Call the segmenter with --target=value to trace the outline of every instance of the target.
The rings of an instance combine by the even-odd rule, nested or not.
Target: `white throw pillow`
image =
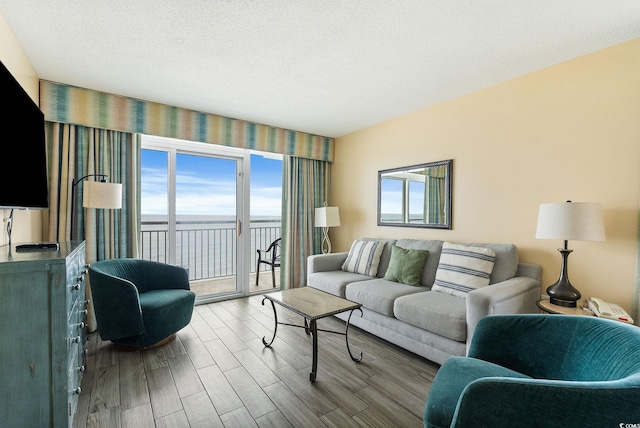
[[[466,298],[467,293],[476,289],[489,285],[490,281],[490,276],[494,266],[495,260],[495,253],[492,249],[481,247],[474,247],[444,242],[435,280],[432,290],[443,292],[459,297]]]
[[[373,240],[356,240],[353,243],[346,259],[342,266],[342,270],[344,271],[371,276],[376,276],[381,256],[386,242]]]

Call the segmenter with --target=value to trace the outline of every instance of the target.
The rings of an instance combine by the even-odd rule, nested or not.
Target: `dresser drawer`
[[[78,344],[83,347],[86,335],[85,307],[83,299],[78,299],[69,314],[67,328],[67,334],[66,336],[68,344],[67,348],[70,352],[73,344]]]
[[[83,258],[76,257],[71,262],[71,267],[68,271],[66,280],[67,288],[66,302],[67,313],[69,314],[74,304],[80,299],[85,300],[85,283],[88,270],[83,261]]]
[[[75,357],[71,359],[68,366],[67,401],[67,406],[69,422],[69,426],[71,426],[72,420],[77,408],[78,399],[81,392],[81,386],[82,376],[86,367],[81,364],[81,356],[78,350],[82,347],[78,344],[74,344],[71,351],[70,356]]]

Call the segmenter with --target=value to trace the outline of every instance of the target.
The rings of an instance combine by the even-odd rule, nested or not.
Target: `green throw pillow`
[[[392,251],[390,261],[384,279],[392,281],[399,282],[409,285],[416,286],[420,285],[421,276],[429,251],[427,250],[407,249],[394,245]]]

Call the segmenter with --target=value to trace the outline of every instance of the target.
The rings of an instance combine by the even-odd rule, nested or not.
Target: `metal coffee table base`
[[[272,338],[267,342],[265,337],[261,338],[265,347],[270,347],[276,336],[278,325],[285,325],[300,328],[304,328],[306,333],[312,335],[313,350],[312,357],[312,369],[309,376],[310,382],[315,382],[317,374],[318,336],[318,332],[321,331],[334,334],[344,335],[347,349],[351,360],[355,362],[360,362],[363,357],[362,351],[360,351],[360,357],[355,357],[350,348],[348,340],[348,331],[350,323],[350,320],[354,310],[359,310],[362,317],[362,310],[359,308],[351,309],[346,324],[345,332],[341,332],[330,330],[321,329],[317,328],[317,318],[312,318],[302,315],[304,320],[304,325],[300,325],[281,322],[278,321],[276,308],[273,300],[266,297],[262,301],[263,306],[265,300],[269,300],[273,309],[275,324]]]

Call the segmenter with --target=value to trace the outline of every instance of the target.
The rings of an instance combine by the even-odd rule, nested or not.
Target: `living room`
[[[640,155],[640,38],[632,39],[505,80],[429,107],[416,109],[359,130],[335,137],[335,152],[332,166],[330,204],[340,208],[341,226],[330,229],[333,252],[348,251],[352,242],[359,237],[436,239],[457,242],[509,242],[518,245],[521,261],[540,264],[542,268],[542,296],[546,286],[557,280],[560,268],[559,242],[535,238],[538,208],[541,203],[569,201],[599,202],[603,208],[606,240],[602,242],[571,241],[570,278],[585,297],[595,296],[620,305],[638,322],[640,301],[640,243],[639,239]],[[405,228],[378,226],[376,219],[378,170],[454,158],[453,197],[453,228],[449,230]],[[39,96],[39,77],[7,22],[0,18],[0,58],[35,101]],[[44,240],[40,211],[18,211],[15,216],[14,241],[24,242]],[[1,234],[0,245],[7,245],[7,236]]]

